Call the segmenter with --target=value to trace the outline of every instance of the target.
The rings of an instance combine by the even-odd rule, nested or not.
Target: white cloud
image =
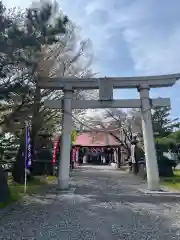
[[[138,12],[137,18],[136,17],[136,11],[130,11],[132,15],[131,14],[132,20],[129,24],[124,23],[123,30],[123,34],[124,38],[128,44],[130,50],[131,56],[134,62],[134,67],[135,71],[139,74],[161,74],[175,72],[180,72],[180,50],[179,46],[180,38],[180,22],[177,21],[177,26],[173,29],[167,35],[161,34],[161,30],[163,31],[163,28],[167,28],[164,26],[160,29],[156,28],[156,21],[152,22],[146,25],[143,19],[134,22],[132,19],[138,19],[138,15],[142,12]]]
[[[112,51],[109,52],[109,48],[115,48],[118,46],[110,46],[106,40],[102,36],[110,37],[115,27],[118,34],[122,33],[122,36],[127,44],[129,49],[129,52],[134,63],[134,69],[137,74],[158,74],[176,72],[180,71],[180,50],[179,46],[180,38],[180,15],[178,19],[175,10],[179,6],[174,5],[174,9],[167,10],[166,5],[169,1],[163,1],[164,5],[161,4],[161,1],[147,0],[146,1],[139,0],[133,1],[127,6],[123,7],[123,5],[117,9],[113,9],[113,0],[111,6],[104,4],[102,4],[102,8],[100,8],[100,3],[96,4],[92,1],[86,9],[89,9],[88,14],[105,8],[110,17],[110,21],[101,28],[99,35],[95,34],[97,38],[101,39],[101,43],[97,43],[107,50],[107,54],[111,55]],[[159,19],[156,17],[157,13],[153,14],[156,7],[156,12],[162,12],[159,16]],[[164,21],[164,25],[160,25],[158,21]],[[177,19],[175,27],[173,19]],[[174,25],[167,25],[168,21]],[[175,15],[171,14],[173,10],[175,11]],[[167,35],[163,33],[167,31]],[[166,11],[163,11],[163,7]],[[117,61],[118,57],[116,57]]]
[[[81,27],[83,37],[88,37],[93,41],[95,59],[94,63],[95,71],[100,71],[102,75],[109,75],[113,76],[126,75],[144,75],[163,74],[175,72],[180,72],[180,16],[179,12],[180,6],[180,0],[175,0],[172,2],[168,0],[110,0],[90,0],[78,0],[74,1],[70,0],[60,0],[59,5],[77,25]],[[5,0],[8,6],[14,5],[18,5],[23,8],[29,5],[31,1],[14,0]],[[177,86],[167,91],[173,98],[173,104],[177,104],[175,100],[179,94],[177,90]],[[159,95],[165,92],[161,91],[157,91]]]
[[[178,20],[176,8],[180,7],[177,0],[174,1],[179,5],[174,4],[174,7],[168,7],[169,2],[168,0],[164,0],[162,6],[162,1],[150,0],[131,0],[127,1],[121,0],[117,3],[117,0],[101,0],[95,1],[77,0],[73,2],[69,0],[61,0],[60,5],[63,9],[75,23],[81,27],[83,36],[88,37],[93,41],[95,54],[95,64],[99,64],[103,75],[103,56],[99,56],[104,52],[105,57],[111,61],[119,61],[118,55],[122,55],[123,49],[117,44],[111,45],[110,39],[121,38],[126,44],[128,49],[129,57],[131,58],[133,65],[129,66],[133,70],[135,74],[153,74],[175,72],[180,71],[179,63],[180,61],[180,50],[179,46],[180,38],[180,15]],[[21,7],[27,7],[30,3],[30,1],[15,0],[16,1],[6,0],[7,6],[18,5]],[[173,18],[177,20],[175,27],[174,26]],[[164,25],[159,23],[164,21]],[[119,52],[116,51],[118,46]],[[163,33],[167,31],[167,35]],[[104,22],[99,21],[103,19]],[[176,13],[173,15],[173,11]],[[172,21],[173,27],[171,24]]]
[[[30,5],[31,1],[27,0],[26,1],[20,0],[13,0],[15,1],[11,0],[5,0],[4,3],[8,8],[15,7],[20,7],[22,9],[26,8]]]

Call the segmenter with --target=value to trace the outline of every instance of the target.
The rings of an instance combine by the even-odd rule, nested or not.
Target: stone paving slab
[[[168,196],[148,196],[138,189],[145,189],[145,183],[134,177],[122,172],[114,171],[111,169],[104,171],[100,168],[89,168],[76,169],[72,174],[72,190],[68,192],[59,192],[54,186],[45,193],[30,197],[27,201],[22,202],[19,207],[15,209],[0,220],[0,240],[7,239],[17,240],[24,239],[49,240],[53,239],[68,240],[118,240],[125,239],[141,240],[145,239],[150,240],[165,240],[180,239],[180,205],[179,198]]]

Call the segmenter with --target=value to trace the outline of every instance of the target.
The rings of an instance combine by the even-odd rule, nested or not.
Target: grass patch
[[[162,185],[170,189],[172,189],[180,191],[180,170],[174,170],[174,175],[173,177],[161,178],[161,185]]]
[[[178,169],[179,170],[174,170],[174,172],[175,176],[180,178],[180,170]]]
[[[47,183],[51,183],[57,180],[57,177],[53,176],[47,176],[47,180],[46,178]]]
[[[0,208],[3,208],[10,204],[19,200],[23,197],[27,195],[29,195],[37,193],[41,188],[41,187],[51,183],[56,180],[56,177],[52,176],[47,176],[49,177],[40,176],[42,177],[34,177],[34,179],[28,182],[27,185],[27,190],[25,194],[24,191],[24,184],[21,184],[15,183],[12,181],[12,177],[8,177],[8,182],[10,193],[10,197],[7,202],[0,203]]]

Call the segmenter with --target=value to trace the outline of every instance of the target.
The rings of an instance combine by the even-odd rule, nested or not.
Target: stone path
[[[45,240],[112,240],[131,239],[136,240],[165,240],[180,239],[180,196],[162,195],[158,194],[150,195],[144,194],[141,190],[145,188],[144,183],[139,181],[137,177],[131,176],[124,172],[113,170],[108,167],[104,170],[100,167],[83,167],[72,172],[72,187],[70,191],[59,194],[54,186],[46,194],[33,197],[24,202],[16,209],[4,217],[0,221],[0,240],[7,239],[18,240],[22,239]]]

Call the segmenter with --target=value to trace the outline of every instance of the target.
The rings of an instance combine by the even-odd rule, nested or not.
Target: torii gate
[[[101,78],[64,78],[60,77],[56,78],[41,78],[39,82],[39,87],[43,89],[63,90],[64,96],[62,100],[45,100],[44,105],[49,108],[63,109],[63,117],[62,140],[61,160],[60,161],[58,183],[60,189],[67,189],[69,186],[69,174],[70,154],[71,142],[72,120],[72,109],[84,109],[107,108],[141,108],[142,116],[142,124],[144,143],[146,163],[148,188],[151,190],[157,190],[160,188],[159,183],[159,176],[153,131],[152,127],[151,108],[158,106],[170,106],[170,98],[162,98],[150,99],[149,94],[150,87],[151,88],[170,87],[174,85],[177,80],[180,79],[180,74],[172,74],[168,75],[139,77],[129,77],[113,78],[109,77]],[[135,88],[139,91],[140,99],[129,99],[113,100],[113,88],[116,89]],[[76,89],[88,90],[93,89],[99,89],[99,100],[73,100],[73,90]]]

